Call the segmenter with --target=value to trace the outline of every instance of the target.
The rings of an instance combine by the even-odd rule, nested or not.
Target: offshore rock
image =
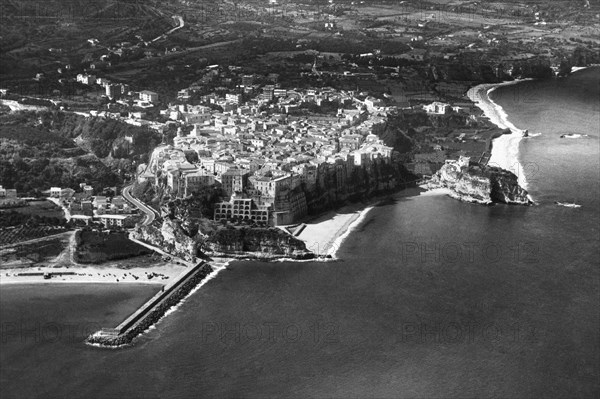
[[[427,188],[446,188],[450,190],[449,195],[463,201],[484,204],[500,203],[526,205],[532,204],[526,190],[519,186],[517,176],[511,172],[501,168],[485,166],[471,161],[468,157],[460,157],[459,161],[449,161],[437,172],[433,175],[431,181],[427,183]]]

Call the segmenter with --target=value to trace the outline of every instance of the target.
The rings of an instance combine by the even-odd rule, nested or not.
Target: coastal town
[[[232,92],[221,95],[216,92],[200,97],[200,104],[191,104],[189,93],[194,89],[179,91],[177,104],[170,103],[164,108],[158,107],[158,94],[144,90],[138,92],[126,91],[125,85],[115,85],[103,79],[81,74],[76,79],[87,85],[104,85],[106,96],[114,102],[95,110],[73,112],[77,115],[94,119],[115,119],[123,123],[156,131],[162,135],[164,141],[152,150],[147,162],[137,166],[131,188],[148,185],[164,190],[162,202],[186,197],[217,186],[220,200],[215,203],[210,219],[229,222],[247,221],[262,226],[296,226],[326,203],[343,201],[360,192],[379,192],[405,187],[436,171],[448,160],[456,160],[462,156],[471,156],[480,162],[489,157],[493,128],[483,132],[468,127],[484,119],[465,102],[455,105],[438,101],[421,105],[400,107],[362,92],[336,90],[331,88],[285,89],[279,84],[256,84],[254,75],[240,75],[240,84]],[[146,225],[163,212],[160,202],[151,209],[133,197],[130,190],[107,186],[100,191],[81,181],[77,191],[68,187],[52,187],[41,193],[64,209],[66,220],[81,226],[99,221],[105,228],[132,228],[143,220],[138,208],[147,215]],[[390,116],[398,113],[436,118],[456,118],[465,125],[465,132],[458,134],[453,128],[449,137],[428,136],[430,152],[416,153],[410,163],[373,132],[383,132]],[[211,65],[206,71],[222,75],[223,68]],[[140,108],[153,106],[155,117],[146,114]],[[16,199],[16,189],[3,195],[7,198]],[[110,112],[116,106],[130,111]],[[133,136],[125,136],[125,141],[133,144]],[[398,167],[406,172],[398,175]]]
[[[5,81],[0,91],[6,130],[6,151],[0,203],[12,217],[0,231],[7,246],[68,232],[83,252],[71,259],[106,259],[105,255],[87,253],[104,230],[124,233],[125,240],[186,263],[203,256],[239,256],[296,257],[335,255],[339,239],[360,216],[359,209],[378,199],[428,181],[424,187],[447,189],[453,197],[472,202],[532,203],[520,186],[525,178],[523,169],[492,155],[492,142],[515,131],[490,120],[479,90],[470,89],[477,83],[510,81],[557,78],[597,61],[590,49],[597,42],[574,39],[554,8],[511,6],[507,8],[398,4],[401,17],[383,18],[389,5],[331,4],[324,6],[270,3],[261,15],[263,5],[251,4],[234,10],[236,18],[260,16],[260,26],[245,26],[254,34],[234,34],[243,26],[222,24],[229,6],[197,10],[190,4],[167,17],[153,29],[117,40],[100,35],[77,38],[75,57],[65,62],[65,48],[50,47],[47,57],[55,60],[25,77]],[[35,140],[38,131],[52,131],[51,155],[46,161]],[[355,51],[327,40],[341,40],[352,31],[364,35]],[[571,9],[578,24],[593,18],[589,3]],[[221,29],[198,31],[198,15],[210,16]],[[312,222],[342,207],[355,210],[330,217],[331,228]],[[252,62],[229,55],[243,52],[246,46],[253,46]],[[488,188],[469,191],[482,172]],[[182,32],[203,46],[181,45]],[[358,8],[366,13],[367,19],[351,24]],[[40,173],[30,180],[26,157]],[[39,206],[45,216],[22,216]],[[454,33],[443,32],[444,24],[463,29]],[[20,264],[9,250],[5,264]],[[13,130],[25,120],[28,134]],[[280,26],[291,24],[296,30],[287,35]],[[469,22],[456,19],[468,11]],[[143,251],[131,244],[131,255]],[[313,33],[305,38],[295,37],[304,31]],[[516,180],[494,167],[505,168]],[[503,189],[494,193],[498,178]],[[27,137],[25,151],[19,141]]]
[[[470,113],[473,106],[463,101],[459,105],[436,101],[429,103],[401,106],[385,97],[377,98],[365,92],[318,88],[287,88],[278,83],[276,76],[267,77],[271,82],[256,82],[260,76],[239,74],[240,84],[227,93],[219,90],[192,100],[193,88],[180,90],[176,102],[161,106],[158,94],[147,90],[133,91],[126,85],[113,83],[89,74],[78,74],[76,80],[85,86],[103,86],[108,103],[92,110],[61,111],[94,120],[110,119],[160,134],[163,141],[152,148],[146,162],[137,165],[127,186],[103,187],[100,191],[84,181],[76,189],[53,186],[39,193],[63,210],[67,224],[44,234],[72,234],[66,245],[50,263],[31,272],[4,268],[2,282],[62,281],[117,282],[140,281],[159,283],[166,279],[172,282],[121,326],[100,330],[89,338],[89,343],[116,346],[127,344],[161,317],[167,309],[189,293],[198,282],[223,270],[231,258],[256,257],[261,259],[333,257],[343,239],[362,219],[368,209],[353,204],[351,212],[311,223],[308,217],[358,200],[363,202],[376,195],[390,195],[398,190],[416,186],[418,180],[450,161],[472,155],[482,163],[489,158],[492,138],[501,133],[486,125],[484,115]],[[378,135],[384,133],[390,118],[400,113],[424,118],[455,119],[469,132],[458,134],[452,128],[450,137],[429,136],[431,154],[417,154],[411,163]],[[214,193],[209,202],[198,208],[202,218],[172,218],[172,208],[182,201],[193,201],[205,192]],[[138,256],[148,249],[161,256],[163,261],[144,271],[130,266],[121,271],[119,258]],[[20,246],[8,242],[2,249],[6,265],[23,265],[18,255]],[[19,199],[16,190],[1,190],[3,204],[10,207],[27,205],[27,199]],[[219,78],[232,69],[213,65],[206,68],[206,73]],[[116,256],[101,254],[112,247],[126,243],[128,248]],[[82,263],[106,263],[103,269],[81,267]],[[213,257],[209,263],[196,262],[201,255]],[[158,201],[149,200],[148,192],[160,193]],[[126,143],[135,144],[132,135],[123,137]],[[483,126],[487,132],[482,134],[472,126]],[[232,238],[231,231],[241,232],[243,236]],[[197,233],[189,235],[189,223]],[[10,240],[19,243],[14,233]],[[194,211],[193,205],[185,211]]]
[[[485,116],[468,101],[450,103],[437,101],[401,105],[385,96],[375,97],[366,92],[318,88],[286,88],[273,76],[248,75],[235,68],[212,65],[205,68],[206,75],[214,79],[234,79],[240,83],[230,90],[220,89],[198,98],[195,87],[179,90],[176,101],[165,104],[159,100],[159,94],[148,90],[132,91],[128,85],[116,84],[88,73],[77,75],[75,79],[83,85],[103,88],[109,102],[91,110],[61,110],[91,120],[113,120],[159,134],[162,139],[150,152],[146,162],[137,165],[127,186],[96,188],[84,181],[76,188],[53,186],[40,193],[62,210],[69,227],[56,225],[36,235],[91,228],[130,232],[129,239],[181,264],[194,261],[200,252],[223,258],[248,255],[266,257],[305,256],[304,247],[318,256],[334,255],[340,240],[361,218],[359,202],[348,215],[339,215],[324,223],[308,223],[325,210],[357,200],[365,201],[371,196],[394,193],[432,175],[449,163],[472,159],[484,167],[489,159],[492,139],[506,132],[489,126]],[[279,227],[279,231],[305,242],[294,250],[268,249],[225,250],[228,246],[206,240],[214,227],[198,228],[198,237],[191,239],[180,224],[169,221],[170,208],[174,202],[189,199],[207,191],[214,193],[207,208],[201,210],[202,217],[227,226],[260,228]],[[432,128],[424,130],[419,152],[408,158],[382,139],[390,120],[400,114],[406,117],[452,122],[456,127],[442,131]],[[16,189],[0,191],[4,207],[27,206],[27,199],[19,199]],[[66,268],[57,272],[56,266],[74,266],[65,263],[49,267],[64,280],[73,279]],[[15,281],[23,281],[24,273],[12,272]],[[149,200],[148,192],[160,193],[158,200]],[[18,237],[7,235],[7,244],[20,241]],[[134,144],[134,134],[124,137],[125,143]],[[126,274],[116,280],[127,281]]]
[[[600,3],[587,0],[128,0],[0,0],[0,346],[0,398],[303,397],[394,398],[401,397],[598,397],[598,242],[598,152],[600,41]]]

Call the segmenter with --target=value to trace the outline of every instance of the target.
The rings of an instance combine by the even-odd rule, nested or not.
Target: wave
[[[274,262],[290,262],[300,263],[321,262],[326,262],[333,261],[336,259],[330,258],[316,257],[314,258],[306,259],[284,258],[278,258],[271,261]],[[256,259],[246,259],[246,261],[256,261]]]
[[[579,208],[582,206],[578,204],[574,203],[567,203],[556,201],[555,203],[556,205],[571,208]]]
[[[371,210],[376,206],[370,206],[360,211],[359,216],[351,222],[345,232],[334,240],[327,251],[327,255],[330,255],[333,259],[337,259],[337,253],[339,249],[344,241],[362,222],[366,217],[370,210]]]
[[[86,341],[84,344],[89,346],[98,348],[107,349],[119,349],[131,346],[131,344],[115,345],[105,345],[98,343],[91,343]]]
[[[217,266],[211,264],[213,271],[210,273],[195,287],[183,298],[174,306],[168,309],[161,318],[144,332],[145,333],[154,328],[159,324],[162,319],[175,312],[196,292],[202,287],[209,281],[213,279],[223,270],[225,270],[231,261],[227,261]]]
[[[587,134],[581,134],[571,133],[567,133],[569,134],[564,134],[560,136],[560,138],[564,138],[575,139],[589,137]]]
[[[431,188],[426,184],[419,187],[423,188],[423,189],[428,190],[426,191],[419,193],[420,196],[447,196],[452,194],[452,190],[448,189],[449,188],[439,187]]]

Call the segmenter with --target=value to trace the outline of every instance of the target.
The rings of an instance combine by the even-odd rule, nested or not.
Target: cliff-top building
[[[258,223],[267,224],[269,223],[269,208],[266,206],[257,206],[254,201],[250,198],[234,194],[229,201],[227,201],[215,204],[214,219],[217,220],[229,220],[234,219],[247,220],[251,220]]]
[[[240,193],[244,191],[248,183],[248,179],[250,172],[244,169],[230,169],[221,175],[221,180],[223,191],[229,196],[235,193]]]

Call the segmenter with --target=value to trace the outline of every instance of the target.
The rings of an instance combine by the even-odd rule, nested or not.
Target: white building
[[[146,90],[139,92],[139,98],[140,100],[145,102],[154,103],[158,102],[158,94],[154,92]]]
[[[118,215],[104,214],[99,216],[100,220],[104,225],[106,227],[133,227],[135,224],[135,218],[130,215]]]
[[[228,93],[225,98],[227,102],[233,103],[236,104],[240,104],[242,101],[242,94]]]
[[[82,74],[78,74],[76,78],[77,82],[87,85],[91,85],[96,84],[96,76],[94,75]]]
[[[260,223],[267,224],[269,220],[269,208],[266,206],[257,206],[252,199],[241,197],[235,194],[233,194],[230,201],[215,204],[214,219],[217,220],[225,220],[236,219],[251,220]]]
[[[50,196],[52,197],[59,198],[61,195],[62,189],[59,187],[51,187],[50,192]]]
[[[424,110],[429,113],[438,114],[446,114],[451,108],[449,104],[435,101],[437,102],[433,102],[430,104],[422,106]]]

